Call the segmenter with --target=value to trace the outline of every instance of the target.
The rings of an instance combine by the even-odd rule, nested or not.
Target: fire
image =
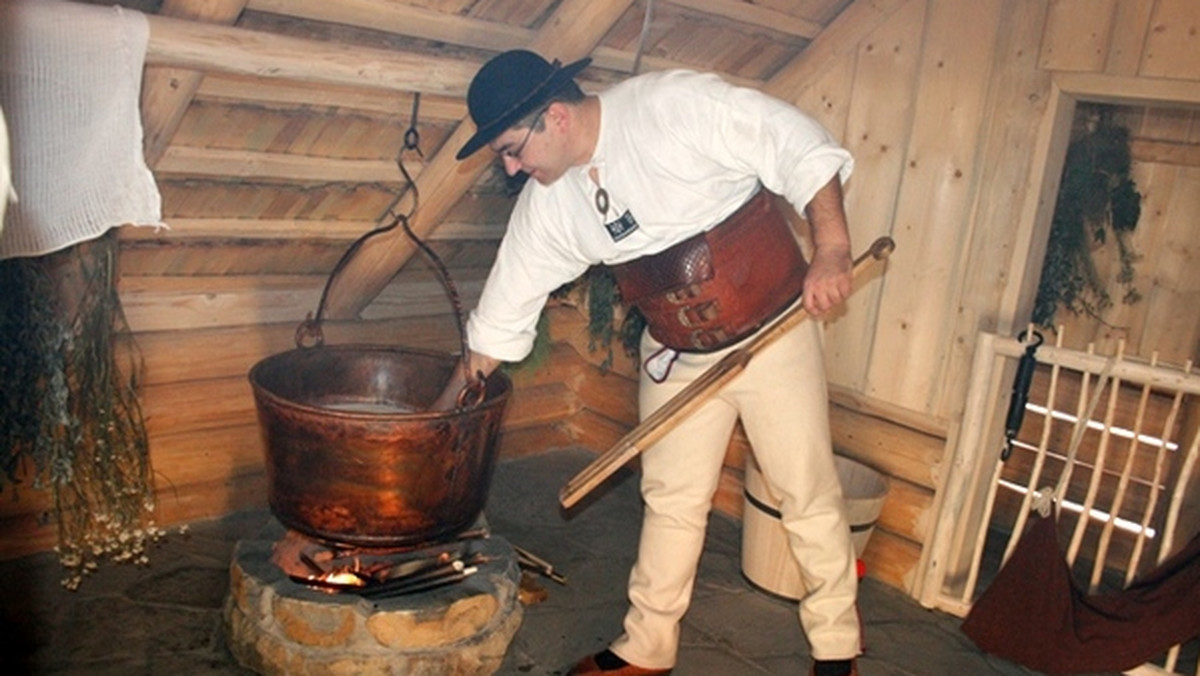
[[[355,572],[350,570],[340,570],[331,572],[312,578],[326,584],[341,587],[358,587],[365,586],[366,582],[362,576]]]

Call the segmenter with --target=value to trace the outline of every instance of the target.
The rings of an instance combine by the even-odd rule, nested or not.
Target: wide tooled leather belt
[[[661,343],[678,351],[712,352],[747,338],[787,308],[800,296],[807,265],[795,236],[773,193],[763,189],[717,226],[660,252],[611,267],[624,301],[637,307],[646,318],[651,335]]]

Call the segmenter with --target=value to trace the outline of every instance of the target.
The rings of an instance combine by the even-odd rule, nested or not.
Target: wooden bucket
[[[745,471],[742,553],[742,570],[747,579],[759,588],[782,597],[797,600],[804,596],[805,590],[798,565],[790,549],[786,532],[780,520],[779,501],[768,487],[752,455],[747,455]],[[842,488],[856,557],[861,558],[885,500],[889,484],[884,475],[862,464],[840,456],[835,456],[835,465]]]

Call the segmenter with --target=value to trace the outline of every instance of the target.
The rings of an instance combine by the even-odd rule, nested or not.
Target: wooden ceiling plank
[[[409,93],[334,86],[317,88],[300,84],[244,76],[217,74],[205,78],[196,93],[196,97],[236,104],[250,102],[287,108],[315,106],[356,110],[390,116],[411,115],[413,96]],[[467,113],[464,99],[429,95],[420,97],[419,115],[422,120],[459,120]]]
[[[172,146],[164,153],[156,172],[162,176],[179,175],[210,178],[272,180],[307,182],[385,183],[403,183],[405,179],[393,160],[362,160],[268,152],[182,146]],[[421,172],[421,163],[406,159],[405,166],[414,177]]]
[[[856,0],[844,10],[790,63],[772,78],[763,89],[768,93],[787,101],[795,101],[806,88],[812,84],[837,57],[844,53],[857,50],[861,40],[870,34],[910,0]]]
[[[482,63],[293,37],[149,15],[150,35],[146,58],[147,64],[287,79],[295,81],[377,88],[398,91],[417,91],[459,97],[465,96],[467,85]]]
[[[665,0],[671,4],[681,7],[755,26],[809,39],[815,38],[822,30],[822,26],[818,23],[746,2],[733,2],[729,0]]]
[[[632,73],[636,60],[636,53],[632,51],[621,50],[609,47],[599,46],[590,55],[593,59],[593,67],[616,71],[623,73]],[[660,71],[674,69],[690,69],[695,70],[697,66],[679,60],[643,55],[640,64],[640,72]],[[760,80],[749,79],[718,70],[711,70],[731,83],[752,87],[761,87],[764,83]]]
[[[441,41],[459,46],[496,51],[524,48],[532,43],[537,33],[532,29],[446,14],[405,4],[396,0],[348,0],[333,4],[325,0],[250,0],[247,7],[254,10],[361,28],[385,31],[396,35]],[[637,56],[633,51],[597,46],[592,55],[595,67],[626,73],[631,73]],[[644,56],[641,63],[643,70],[661,70],[689,67],[684,61]],[[545,53],[548,58],[562,57],[553,53]],[[778,16],[787,16],[777,12],[770,12]]]
[[[529,43],[534,31],[522,27],[464,17],[414,6],[398,0],[340,0],[334,3],[327,0],[248,0],[247,9],[323,22],[347,25],[453,44],[501,51]]]
[[[166,228],[155,228],[141,227],[120,229],[120,238],[124,241],[138,241],[143,240],[160,241],[244,239],[293,240],[291,239],[345,241],[354,239],[375,227],[375,222],[355,220],[255,219],[241,218],[170,218]]]
[[[141,104],[141,112],[144,131],[143,148],[146,161],[151,168],[155,167],[175,133],[203,77],[202,71],[175,68],[149,67],[144,71]],[[160,11],[160,15],[223,24],[232,24],[237,20],[246,4],[246,0],[165,0]]]
[[[366,240],[327,291],[327,316],[334,318],[355,318],[380,292],[416,250],[403,231],[397,230]],[[429,161],[417,182],[422,201],[410,225],[419,238],[427,238],[453,206],[495,159],[488,153],[480,152],[459,163],[453,155],[474,134],[475,128],[469,119],[464,119],[439,152]],[[536,52],[554,55],[568,63],[588,55],[634,0],[564,0],[548,19],[528,47]]]

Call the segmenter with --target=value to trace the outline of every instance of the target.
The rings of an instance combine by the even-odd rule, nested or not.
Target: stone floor
[[[105,566],[74,592],[61,589],[59,564],[47,553],[0,564],[4,646],[0,654],[6,673],[120,675],[246,674],[227,650],[221,616],[233,546],[272,525],[267,511],[253,511],[191,526],[186,535],[171,534],[152,551],[149,567]],[[550,561],[568,577],[565,587],[543,579],[547,600],[526,607],[522,626],[511,643],[499,673],[514,676],[563,674],[578,657],[603,648],[618,632],[625,607],[624,584],[634,553],[641,516],[635,476],[626,469],[592,494],[568,519],[561,514],[556,497],[558,489],[594,456],[578,449],[500,463],[486,513],[492,532]],[[795,605],[753,589],[740,573],[739,523],[719,515],[713,517],[691,609],[684,621],[681,652],[675,674],[682,676],[807,674],[808,649],[795,618]],[[867,579],[861,586],[860,605],[865,627],[866,651],[859,663],[862,676],[1028,674],[1027,669],[980,653],[960,631],[958,618],[924,609],[899,591]]]

